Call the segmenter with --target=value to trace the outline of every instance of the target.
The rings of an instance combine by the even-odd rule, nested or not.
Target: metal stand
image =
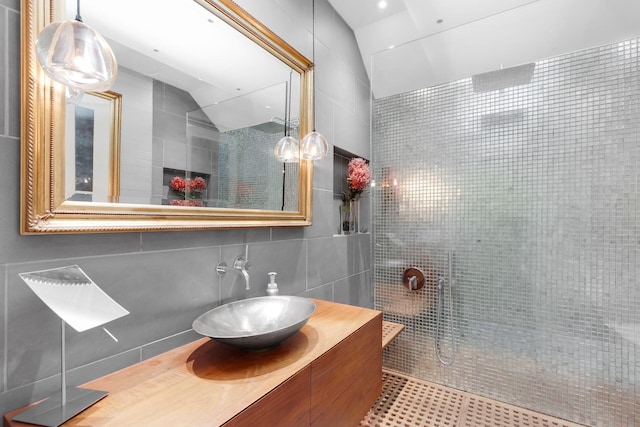
[[[66,324],[64,320],[61,320],[61,392],[54,395],[48,398],[42,402],[13,417],[12,420],[21,422],[50,427],[57,427],[86,409],[101,399],[108,395],[108,392],[71,387],[67,389],[66,380],[66,345],[65,332]]]

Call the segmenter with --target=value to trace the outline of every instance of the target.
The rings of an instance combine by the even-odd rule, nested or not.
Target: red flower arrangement
[[[371,177],[370,168],[368,162],[362,158],[353,158],[348,165],[348,173],[347,177],[348,185],[348,192],[343,195],[343,200],[345,203],[350,200],[357,200],[370,183]]]
[[[181,198],[179,199],[174,199],[170,200],[170,205],[177,206],[191,206],[200,207],[204,206],[203,201],[199,200],[201,196],[201,192],[207,188],[206,181],[203,177],[197,177],[193,179],[185,179],[179,176],[175,176],[170,180],[169,187],[172,190],[179,193]],[[184,199],[187,194],[188,198]]]
[[[187,178],[186,180],[179,176],[176,176],[171,179],[169,186],[172,190],[181,192],[185,192],[187,188],[192,192],[200,192],[206,189],[206,183],[205,179],[201,177],[197,177],[192,180]]]
[[[358,223],[358,204],[354,203],[355,209],[355,213],[352,209],[352,201],[357,201],[360,196],[370,183],[371,179],[371,174],[368,162],[362,158],[357,157],[350,160],[348,164],[348,171],[347,175],[348,189],[343,194],[342,200],[343,202],[340,211],[340,233],[345,234],[358,233],[359,228]]]
[[[204,205],[202,200],[189,200],[175,199],[170,201],[170,205],[175,206],[182,206],[199,207],[203,207]]]
[[[187,180],[186,184],[190,187],[188,188],[192,191],[202,191],[207,188],[206,187],[206,181],[201,177],[197,177],[192,180]]]
[[[176,191],[184,191],[186,186],[186,182],[185,181],[182,177],[176,176],[171,179],[169,187],[173,190]]]

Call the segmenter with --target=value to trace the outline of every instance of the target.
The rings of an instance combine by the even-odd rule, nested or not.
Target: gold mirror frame
[[[65,95],[63,86],[47,78],[38,63],[35,54],[35,42],[38,34],[47,24],[61,19],[61,10],[54,0],[21,0],[22,22],[21,58],[22,65],[21,84],[22,109],[21,150],[21,211],[20,230],[22,234],[128,232],[302,226],[311,225],[313,163],[301,159],[299,171],[298,211],[282,211],[165,206],[65,201],[64,186]],[[300,131],[303,136],[310,131],[313,105],[313,65],[310,61],[231,0],[195,0],[200,4],[300,74],[301,86],[300,115]]]

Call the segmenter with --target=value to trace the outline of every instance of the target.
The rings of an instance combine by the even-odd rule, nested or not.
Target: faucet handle
[[[241,255],[240,255],[235,258],[234,263],[234,269],[239,270],[246,270],[250,269],[251,265],[247,258]]]

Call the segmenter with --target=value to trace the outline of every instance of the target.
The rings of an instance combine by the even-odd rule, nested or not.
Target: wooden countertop
[[[319,300],[314,300],[318,308],[300,332],[275,349],[264,353],[247,353],[221,344],[208,338],[204,338],[85,384],[81,387],[107,391],[109,395],[68,422],[63,426],[103,426],[148,425],[149,420],[162,420],[163,425],[213,426],[223,424],[308,365],[372,319],[380,315],[380,311]],[[9,420],[26,407],[4,415],[5,426],[19,427],[31,425]]]

